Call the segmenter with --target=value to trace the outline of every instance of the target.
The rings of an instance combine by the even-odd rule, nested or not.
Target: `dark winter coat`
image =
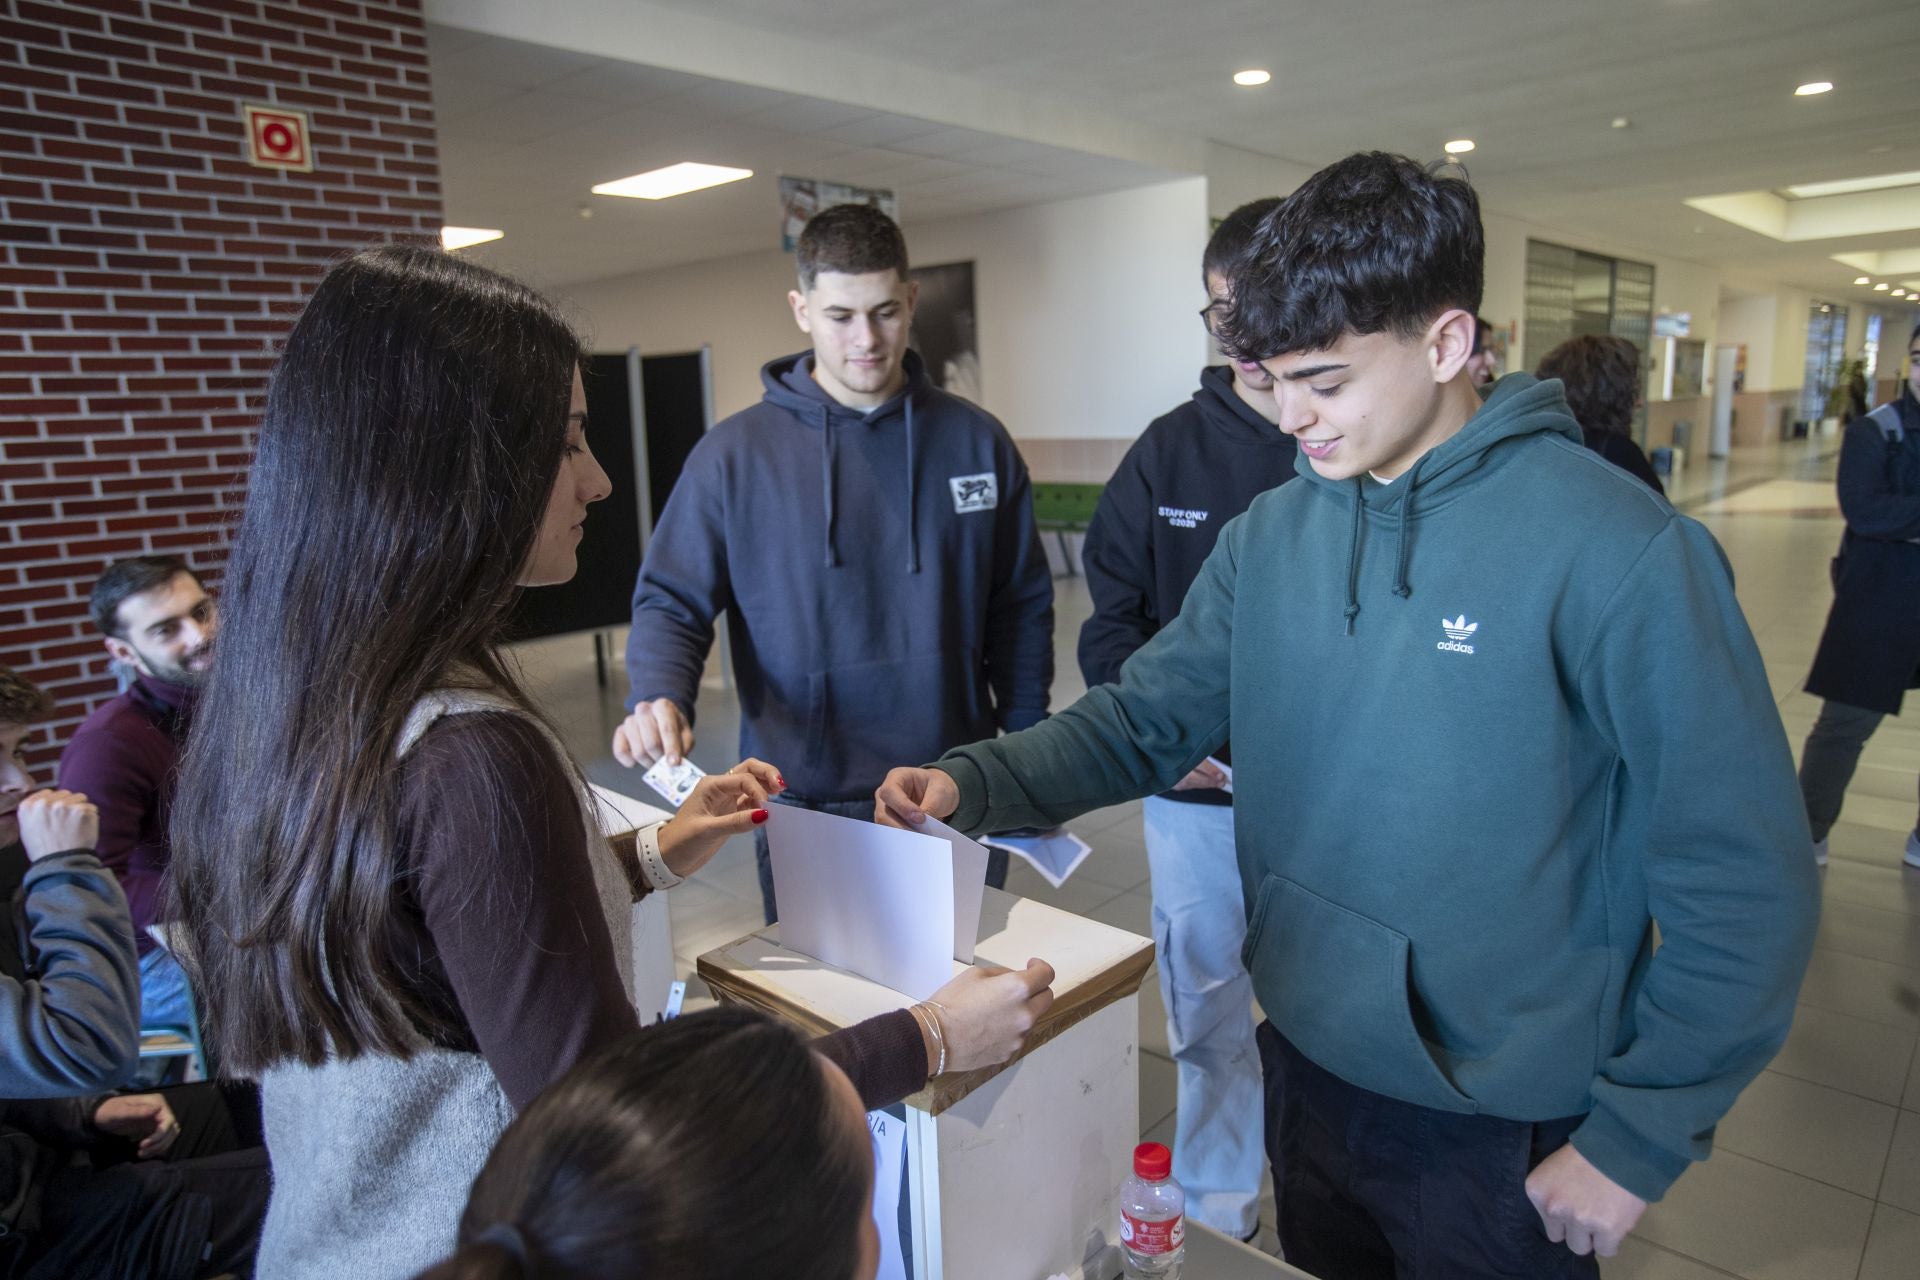
[[[1845,433],[1837,478],[1839,500],[1847,525],[1832,571],[1835,596],[1806,687],[1817,696],[1870,711],[1897,715],[1907,689],[1920,688],[1920,405],[1909,386],[1900,399],[1851,422]]]

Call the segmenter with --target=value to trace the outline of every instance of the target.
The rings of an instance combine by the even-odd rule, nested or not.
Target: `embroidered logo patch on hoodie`
[[[993,472],[972,475],[949,477],[956,513],[992,510],[997,507],[997,479]]]

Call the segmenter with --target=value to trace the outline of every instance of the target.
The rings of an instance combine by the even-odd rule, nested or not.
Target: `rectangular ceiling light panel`
[[[593,186],[591,190],[595,194],[654,200],[663,199],[752,177],[753,170],[693,162],[683,162],[677,164]]]

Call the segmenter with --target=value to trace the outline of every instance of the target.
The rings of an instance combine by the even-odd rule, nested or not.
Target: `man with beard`
[[[129,903],[138,948],[144,1025],[185,1025],[190,1008],[186,979],[177,961],[148,931],[159,920],[162,881],[170,860],[168,817],[177,767],[191,718],[195,694],[209,667],[216,624],[215,604],[188,563],[175,556],[139,556],[110,564],[91,592],[91,612],[113,659],[136,675],[131,687],[96,709],[78,729],[63,752],[58,769],[59,786],[88,796],[99,809],[98,857],[119,879]]]

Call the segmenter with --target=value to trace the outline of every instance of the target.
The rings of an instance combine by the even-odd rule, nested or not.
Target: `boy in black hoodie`
[[[894,760],[927,758],[976,738],[1028,727],[1045,717],[1052,674],[1052,583],[1034,522],[1027,469],[1005,428],[988,413],[933,386],[918,355],[906,348],[915,299],[901,230],[879,210],[850,204],[823,211],[806,225],[797,249],[800,290],[788,294],[797,325],[813,339],[813,351],[770,362],[762,371],[766,399],[716,426],[692,452],[655,531],[637,582],[627,657],[631,715],[614,734],[613,753],[626,766],[680,759],[692,746],[695,697],[718,617],[725,610],[742,716],[740,751],[780,766],[787,784],[779,802],[871,819],[872,793]],[[766,919],[778,917],[764,831],[756,848]],[[1004,885],[1006,855],[994,853],[988,883]]]
[[[1239,955],[1246,933],[1227,776],[1205,761],[1169,792],[1144,801],[1143,826],[1152,876],[1154,933],[1171,1050],[1179,1068],[1174,1174],[1187,1193],[1189,1216],[1243,1239],[1256,1231],[1264,1155],[1261,1143],[1261,1068],[1251,1015],[1252,987]],[[1088,687],[1115,682],[1126,659],[1171,621],[1225,524],[1246,510],[1257,495],[1295,477],[1296,444],[1278,428],[1272,377],[1257,362],[1237,361],[1204,369],[1193,399],[1155,420],[1132,447],[1107,485],[1087,534],[1082,561],[1096,611],[1083,626],[1077,653]],[[1209,326],[1226,305],[1228,275],[1261,220],[1281,202],[1269,197],[1238,207],[1216,228],[1203,257],[1203,279],[1210,300],[1201,317]],[[1219,743],[1218,758],[1230,762],[1227,747]]]

